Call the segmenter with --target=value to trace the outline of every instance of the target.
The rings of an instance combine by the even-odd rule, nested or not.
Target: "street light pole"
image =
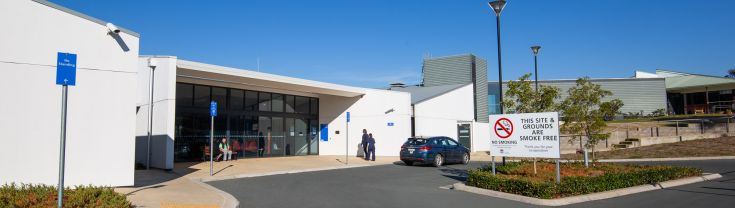
[[[498,78],[499,90],[500,114],[504,114],[503,101],[503,88],[502,67],[501,50],[501,46],[500,19],[500,15],[506,4],[506,0],[499,0],[493,1],[488,3],[496,15],[496,25],[497,37],[498,59]],[[502,162],[505,166],[505,157],[502,157]],[[492,161],[495,162],[493,157]]]
[[[537,60],[537,56],[540,50],[541,46],[535,45],[537,46],[532,46],[531,48],[534,55],[534,63],[535,73],[534,71],[535,79],[535,89],[538,94],[539,87],[538,86],[538,69]]]
[[[153,117],[152,112],[153,114],[153,102],[154,96],[153,98],[154,86],[153,88],[154,80],[154,72],[157,65],[157,60],[152,58],[148,58],[148,66],[151,68],[149,80],[149,92],[148,115],[149,119],[148,120],[147,145],[146,160],[147,158],[146,165],[146,170],[150,170],[151,154],[151,147],[152,133]]]

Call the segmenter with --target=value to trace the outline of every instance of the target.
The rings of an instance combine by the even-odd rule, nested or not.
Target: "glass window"
[[[230,109],[233,110],[242,110],[242,103],[243,99],[245,96],[245,91],[233,89],[231,90],[230,91]]]
[[[452,146],[456,146],[459,144],[454,141],[454,140],[447,138],[444,139],[446,145]]]
[[[257,105],[258,107],[258,93],[253,91],[246,91],[245,96],[244,106],[246,111],[256,111],[258,110]]]
[[[193,103],[193,85],[189,84],[187,84],[177,83],[176,94],[176,105],[179,106],[191,106]]]
[[[194,86],[194,106],[199,107],[209,107],[210,99],[210,87],[206,86]]]
[[[296,113],[300,113],[307,114],[309,110],[309,99],[305,97],[297,97],[299,96],[295,97],[295,109]]]
[[[258,142],[259,156],[267,156],[271,155],[272,149],[272,144],[273,140],[272,135],[271,122],[270,117],[261,116],[257,118],[259,123],[258,128],[258,137],[259,141]]]
[[[318,99],[314,98],[310,98],[311,103],[310,106],[310,114],[312,114],[317,115],[318,113]]]
[[[419,139],[410,138],[404,143],[407,145],[422,145],[426,144],[427,140],[426,139],[422,139],[418,138]]]
[[[293,113],[294,111],[294,99],[293,95],[286,95],[286,113]]]
[[[296,134],[294,124],[294,118],[287,118],[289,117],[285,118],[285,125],[284,123],[286,133],[285,138],[286,138],[285,145],[285,151],[286,149],[285,155],[293,155],[295,151],[295,138]]]
[[[283,112],[284,110],[284,104],[283,95],[279,94],[272,94],[272,111],[277,112]]]
[[[218,111],[223,111],[226,109],[227,103],[227,91],[225,88],[213,87],[212,90],[212,99],[217,102],[217,105]]]
[[[271,144],[272,149],[271,154],[276,155],[283,155],[285,154],[285,150],[284,125],[284,121],[282,117],[272,117],[271,120],[272,125],[271,128],[272,139]]]
[[[271,94],[269,93],[260,92],[259,95],[259,111],[271,111]]]

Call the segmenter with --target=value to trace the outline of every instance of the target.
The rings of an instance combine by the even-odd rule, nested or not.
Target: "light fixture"
[[[499,0],[497,1],[493,1],[488,3],[489,5],[493,10],[497,16],[501,16],[500,15],[506,4],[506,1],[504,0]]]
[[[541,46],[535,45],[537,46],[532,46],[531,49],[534,55],[538,55],[538,54],[540,50]]]

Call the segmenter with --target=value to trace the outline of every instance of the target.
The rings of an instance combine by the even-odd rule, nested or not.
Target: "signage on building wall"
[[[346,122],[349,123],[350,121],[350,112],[346,112]]]
[[[325,142],[328,141],[329,130],[328,129],[328,124],[320,124],[320,139]]]
[[[489,120],[491,124],[491,155],[496,156],[528,157],[549,158],[559,158],[560,154],[559,121],[557,112],[549,112],[545,113],[509,114],[499,115],[490,115]]]
[[[76,78],[76,69],[77,55],[69,53],[57,52],[57,62],[56,85],[65,85],[74,86]]]
[[[389,122],[388,121],[387,126],[391,127],[395,125],[394,124],[393,122]]]
[[[212,101],[210,104],[210,114],[212,117],[216,117],[217,115],[217,103],[216,101]]]

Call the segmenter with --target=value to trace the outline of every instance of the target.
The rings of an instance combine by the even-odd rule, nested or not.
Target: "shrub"
[[[533,196],[541,198],[552,198],[555,193],[553,184],[545,183],[536,183],[529,180],[510,178],[504,178],[493,176],[491,172],[476,170],[471,170],[466,184],[473,186],[488,189],[527,196]]]
[[[0,187],[0,207],[56,207],[57,190],[55,186],[39,185],[22,185],[11,184]],[[125,196],[115,192],[112,188],[106,187],[79,186],[74,189],[66,188],[64,192],[64,207],[112,207],[116,208],[123,207],[132,207],[131,203],[127,200]]]
[[[582,164],[575,163],[563,165],[562,169],[582,170],[604,172],[604,174],[592,176],[566,176],[562,178],[561,184],[556,184],[553,179],[543,178],[549,175],[540,173],[541,178],[528,176],[520,168],[529,163],[523,162],[515,162],[496,168],[497,175],[492,175],[491,169],[485,168],[469,171],[467,184],[471,186],[526,196],[546,199],[586,194],[648,184],[654,184],[665,181],[686,177],[702,175],[702,169],[668,166],[646,166],[626,164],[599,164],[586,170]]]

